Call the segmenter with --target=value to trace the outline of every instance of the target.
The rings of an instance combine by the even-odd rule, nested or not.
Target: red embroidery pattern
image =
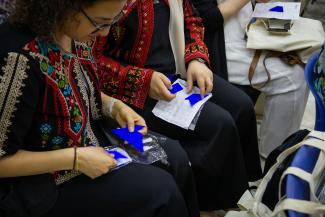
[[[97,73],[100,83],[100,87],[102,91],[115,98],[121,99],[125,102],[133,105],[139,108],[143,108],[145,101],[149,91],[151,78],[153,70],[147,69],[143,69],[129,65],[130,66],[124,66],[118,62],[114,60],[103,55],[104,51],[106,47],[106,42],[107,38],[98,38],[92,45],[93,49],[93,53],[95,57],[97,64]]]
[[[186,32],[189,32],[186,36],[190,38],[187,41],[185,49],[185,62],[188,63],[192,60],[196,58],[200,58],[204,59],[208,63],[210,62],[209,59],[208,49],[207,48],[203,41],[204,37],[204,27],[202,23],[202,19],[193,13],[193,9],[189,1],[188,0],[184,0],[184,12],[185,24]]]
[[[138,31],[137,36],[132,48],[130,57],[129,62],[135,63],[134,64],[138,67],[144,67],[150,47],[151,42],[154,28],[154,8],[153,1],[151,0],[139,0],[137,5],[138,11]]]
[[[125,67],[121,67],[121,65],[115,64],[112,60],[106,64],[102,62],[98,67],[98,75],[101,79],[101,89],[106,93],[111,96],[122,100],[127,103],[131,104],[139,108],[143,108],[145,101],[149,91],[150,84],[151,78],[153,71],[148,69],[142,69],[135,67],[129,66]]]
[[[197,58],[201,58],[207,61],[208,64],[210,64],[210,62],[208,56],[208,50],[204,43],[193,43],[188,45],[187,45],[185,49],[185,62],[188,63],[192,60]]]
[[[76,45],[76,53],[79,59],[80,63],[76,59],[76,57],[62,54],[60,50],[53,45],[34,40],[25,46],[25,50],[30,51],[31,56],[39,61],[41,71],[45,77],[45,92],[43,96],[43,102],[42,109],[44,116],[44,126],[51,125],[57,130],[50,135],[45,129],[50,129],[45,127],[41,127],[45,133],[41,134],[42,141],[41,142],[42,146],[53,144],[56,145],[53,141],[62,141],[58,139],[52,139],[62,134],[67,140],[65,144],[69,146],[76,145],[80,145],[85,138],[86,124],[88,120],[88,109],[92,112],[93,116],[99,117],[96,105],[100,105],[99,86],[95,78],[94,60],[92,57],[90,48],[86,46]],[[85,81],[79,81],[76,75],[81,73],[82,68],[87,68],[87,75],[91,81],[89,93],[81,93],[80,84]],[[53,117],[49,118],[48,113],[49,108],[56,115],[55,122],[53,122]],[[84,102],[87,94],[90,99],[90,105]],[[53,109],[47,106],[54,104]],[[85,104],[90,106],[91,108],[87,108]],[[61,131],[63,126],[64,132]]]
[[[93,48],[96,61],[98,64],[98,76],[101,83],[102,90],[111,95],[135,106],[142,108],[149,91],[150,81],[153,71],[149,69],[143,69],[146,62],[148,53],[151,45],[154,25],[154,5],[153,0],[129,0],[127,6],[123,9],[124,15],[117,24],[112,27],[110,35],[105,38],[99,38],[96,42]],[[201,23],[201,19],[194,14],[192,7],[188,0],[184,0],[184,11],[186,44],[185,59],[187,63],[196,58],[202,58],[209,62],[208,51],[203,41],[204,29]],[[126,38],[127,27],[124,23],[130,13],[137,9],[138,28],[134,39]],[[127,42],[131,41],[132,45],[127,49],[121,44],[126,41]],[[119,61],[113,60],[118,59]]]

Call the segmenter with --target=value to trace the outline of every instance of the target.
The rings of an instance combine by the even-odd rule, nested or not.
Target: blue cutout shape
[[[110,154],[113,154],[114,155],[114,159],[116,160],[124,158],[128,158],[117,151],[112,151],[108,150],[107,152]]]
[[[172,74],[168,74],[168,78],[171,82],[173,79],[173,75]]]
[[[135,125],[134,131],[139,131],[143,129],[145,127],[140,125]]]
[[[192,106],[193,106],[197,103],[202,100],[201,95],[199,94],[193,94],[189,96],[184,100],[189,100],[189,101],[191,105]],[[204,96],[204,98],[208,96],[208,94]]]
[[[180,91],[184,89],[183,88],[179,83],[176,83],[172,85],[172,89],[169,91],[173,94],[175,94]]]
[[[275,12],[284,12],[284,10],[283,6],[276,6],[272,8],[268,11]]]
[[[141,152],[144,152],[143,141],[143,136],[141,133],[137,132],[145,127],[144,126],[136,125],[133,133],[129,132],[128,128],[113,129],[112,132],[119,136],[121,138],[126,141],[131,145]]]

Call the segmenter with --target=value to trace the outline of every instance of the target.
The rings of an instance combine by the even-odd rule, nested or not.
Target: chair
[[[325,79],[325,75],[321,73],[317,73],[316,68],[317,61],[319,57],[319,53],[315,53],[309,60],[305,68],[305,75],[307,83],[312,93],[315,98],[316,106],[316,113],[315,130],[320,131],[325,131],[325,96],[323,92],[324,86],[320,86],[321,79]],[[293,161],[291,162],[291,166],[300,168],[310,173],[312,172],[314,168],[319,155],[319,149],[307,146],[302,146],[295,154]],[[285,187],[285,191],[287,198],[290,198],[306,200],[310,200],[310,191],[308,183],[293,175],[288,175],[286,180]],[[308,217],[306,214],[288,210],[288,217]],[[325,81],[321,84],[325,85]]]

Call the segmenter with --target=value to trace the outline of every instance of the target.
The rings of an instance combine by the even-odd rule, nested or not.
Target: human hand
[[[131,108],[121,101],[119,99],[113,106],[112,112],[112,116],[118,123],[121,127],[126,127],[127,125],[129,132],[134,132],[134,129],[135,125],[140,125],[145,127],[138,132],[142,133],[143,135],[147,134],[147,128],[145,120]]]
[[[78,166],[78,170],[87,176],[93,179],[94,179],[107,173],[116,166],[116,162],[113,156],[108,153],[101,147],[78,147],[77,150],[78,161],[77,162]]]
[[[187,91],[191,93],[193,86],[193,82],[196,81],[198,86],[200,90],[201,97],[204,98],[204,96],[208,93],[212,91],[213,85],[213,76],[212,72],[205,64],[200,62],[197,60],[192,60],[189,64],[187,72]]]
[[[155,71],[152,76],[150,85],[149,96],[154,99],[159,100],[161,100],[170,101],[176,97],[176,95],[175,94],[171,94],[169,90],[172,89],[172,85],[170,80],[163,74]]]

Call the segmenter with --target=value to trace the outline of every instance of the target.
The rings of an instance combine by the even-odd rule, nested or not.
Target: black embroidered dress
[[[1,53],[0,87],[1,91],[0,96],[0,115],[1,119],[0,126],[0,157],[13,154],[20,149],[35,151],[46,151],[59,149],[76,146],[100,145],[92,129],[92,123],[100,118],[100,114],[101,102],[97,83],[94,72],[94,62],[89,49],[85,44],[75,43],[75,54],[66,54],[53,44],[35,39],[26,44],[19,53],[14,51]],[[77,172],[67,171],[54,173],[56,183],[59,184],[77,175]]]
[[[104,135],[100,125],[101,115],[101,97],[95,72],[96,66],[89,47],[85,44],[75,42],[71,54],[65,53],[54,44],[38,39],[27,30],[17,29],[7,23],[0,26],[0,159],[14,154],[19,150],[26,150],[34,152],[48,151],[72,147],[93,146],[106,146],[111,145]],[[166,142],[161,144],[167,154],[169,165],[163,165],[158,162],[153,165],[145,165],[133,163],[121,168],[102,175],[94,180],[83,174],[70,170],[32,176],[9,178],[0,178],[0,217],[32,217],[73,216],[86,217],[99,216],[106,212],[112,217],[122,216],[133,217],[143,217],[162,216],[177,217],[181,216],[199,217],[199,212],[192,171],[186,154],[178,142],[167,138]],[[79,206],[86,201],[88,206]]]

